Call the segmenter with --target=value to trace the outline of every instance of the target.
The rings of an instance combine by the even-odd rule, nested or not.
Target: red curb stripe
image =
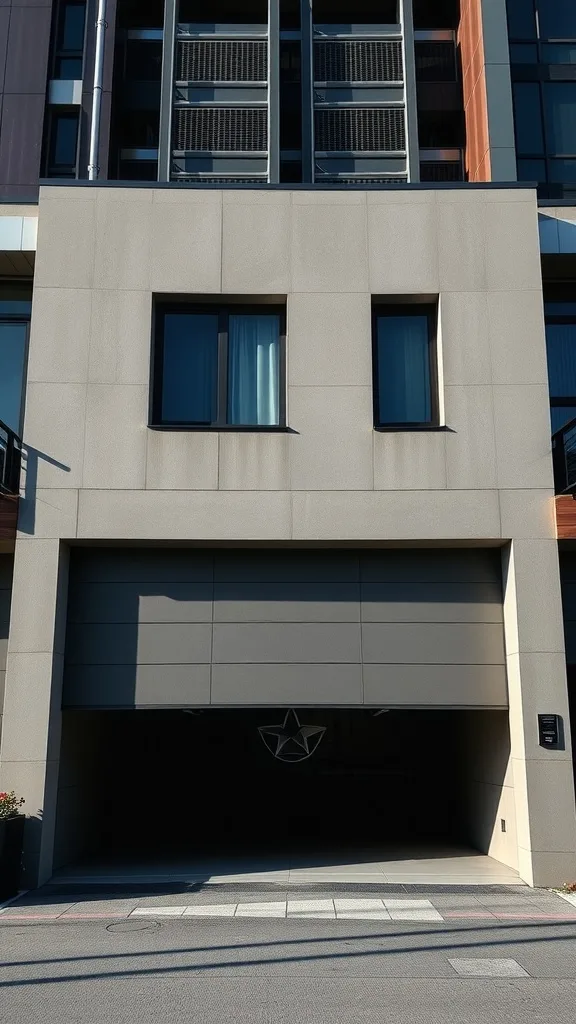
[[[121,917],[111,914],[68,914],[64,913],[59,915],[51,915],[47,914],[39,915],[34,915],[12,914],[0,915],[0,923],[3,920],[41,920],[51,921],[73,919],[99,919],[124,920],[128,917]]]

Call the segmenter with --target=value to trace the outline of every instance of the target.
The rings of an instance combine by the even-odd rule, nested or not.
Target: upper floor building
[[[207,7],[187,0],[107,0],[48,0],[31,7],[13,0],[0,8],[0,53],[0,196],[29,198],[36,194],[39,178],[87,178],[89,174],[110,180],[159,181],[375,184],[445,180],[508,181],[517,174],[505,0],[490,4],[479,0],[267,0],[216,0]],[[541,166],[520,164],[518,174],[539,172]],[[521,159],[538,155],[520,148]]]

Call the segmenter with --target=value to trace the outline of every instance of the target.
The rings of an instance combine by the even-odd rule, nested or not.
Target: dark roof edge
[[[536,183],[507,182],[436,182],[396,183],[379,185],[323,183],[283,183],[279,184],[259,183],[225,183],[138,181],[133,181],[58,179],[40,179],[40,186],[116,188],[130,188],[177,189],[183,190],[194,189],[200,190],[295,191],[392,191],[401,190],[428,191],[441,190],[536,189]]]

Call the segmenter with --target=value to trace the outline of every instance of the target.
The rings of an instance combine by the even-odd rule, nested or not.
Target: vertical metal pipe
[[[161,82],[160,117],[159,152],[158,157],[158,181],[169,181],[171,176],[172,156],[172,118],[174,98],[174,68],[176,37],[176,27],[178,0],[165,0],[164,9],[163,47]]]
[[[301,0],[301,78],[302,100],[302,178],[303,182],[310,183],[314,181],[314,106],[313,83],[314,79],[313,70],[313,31],[312,0]]]
[[[404,88],[406,143],[408,182],[416,182],[420,180],[417,97],[412,0],[400,0],[400,16],[401,20],[404,74]]]
[[[268,0],[268,166],[268,183],[278,183],[280,179],[280,23],[279,0]]]
[[[89,180],[97,180],[99,172],[99,154],[101,107],[102,98],[106,21],[106,0],[98,0],[98,11],[96,25],[96,30],[92,111],[91,117],[88,174]]]

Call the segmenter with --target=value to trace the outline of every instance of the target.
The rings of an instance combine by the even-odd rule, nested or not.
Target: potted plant
[[[0,792],[0,900],[6,900],[17,893],[20,873],[23,841],[23,834],[25,815],[19,812],[20,807],[24,804],[24,798],[19,798],[13,792]]]

